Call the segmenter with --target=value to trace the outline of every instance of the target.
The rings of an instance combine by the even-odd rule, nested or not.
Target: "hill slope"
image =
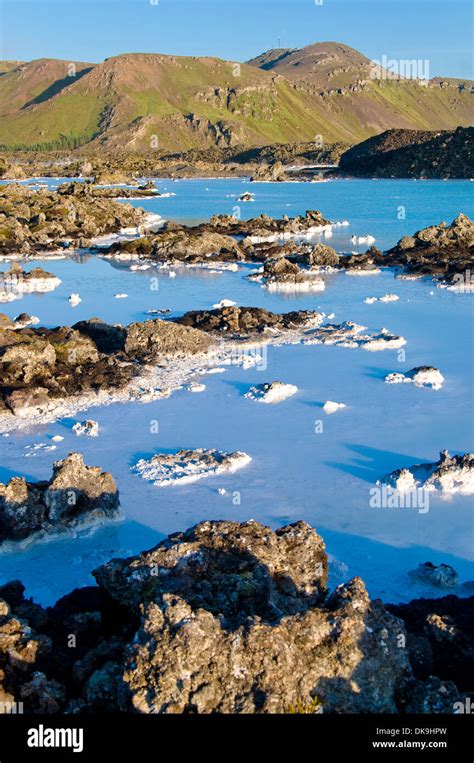
[[[460,128],[453,131],[434,132],[403,130],[391,130],[369,139],[358,145],[351,148],[341,156],[339,168],[341,173],[362,177],[383,177],[470,178],[474,176],[474,128]]]
[[[14,66],[0,75],[0,146],[6,149],[72,147],[88,143],[92,146],[138,150],[151,147],[171,151],[182,151],[197,147],[240,145],[244,147],[317,140],[320,135],[326,145],[335,142],[355,143],[390,127],[426,129],[448,129],[471,122],[471,95],[457,86],[422,87],[414,83],[361,82],[368,60],[346,46],[337,45],[337,57],[315,45],[310,55],[323,55],[319,72],[312,82],[292,80],[278,70],[293,56],[299,56],[301,63],[292,62],[291,69],[308,70],[307,54],[297,51],[283,57],[266,54],[262,66],[239,64],[214,58],[200,58],[151,54],[126,54],[108,59],[100,64],[76,63],[74,76],[70,76],[71,63],[47,58]],[[318,90],[319,82],[326,83],[324,91]]]

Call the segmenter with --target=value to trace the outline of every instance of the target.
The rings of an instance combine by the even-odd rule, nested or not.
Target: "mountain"
[[[367,78],[369,60],[353,49],[334,43],[320,43],[298,51],[271,51],[245,65],[208,57],[167,56],[158,54],[126,54],[110,58],[99,64],[42,59],[26,63],[4,62],[0,67],[0,147],[6,150],[30,148],[42,149],[71,148],[85,144],[97,149],[184,151],[194,148],[241,146],[248,147],[282,143],[323,141],[325,146],[335,142],[355,143],[388,128],[447,129],[469,124],[472,118],[471,94],[459,84],[447,84],[443,81],[423,87],[413,82],[374,81]]]
[[[342,43],[324,42],[310,45],[300,49],[276,49],[270,50],[247,62],[250,65],[269,71],[277,72],[290,79],[311,85],[316,89],[328,92],[333,89],[350,87],[361,81],[370,79],[371,67],[371,61],[356,50]]]
[[[340,157],[339,170],[341,174],[361,177],[470,178],[474,176],[474,128],[464,128],[460,127],[453,131],[431,132],[407,130],[390,130],[380,135],[375,136],[351,148]]]

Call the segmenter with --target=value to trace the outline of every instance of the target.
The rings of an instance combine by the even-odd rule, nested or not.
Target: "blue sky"
[[[300,47],[318,41],[330,40],[343,42],[358,49],[370,58],[415,58],[430,61],[430,75],[472,77],[472,8],[468,0],[321,0],[281,0],[0,0],[0,58],[19,60],[48,57],[95,62],[125,52],[155,52],[194,55],[211,55],[238,61],[243,61],[269,48],[285,42],[285,46]]]

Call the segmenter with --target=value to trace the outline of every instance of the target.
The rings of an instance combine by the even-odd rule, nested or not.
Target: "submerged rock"
[[[324,403],[323,408],[326,414],[332,414],[336,412],[341,409],[345,408],[347,404],[341,403],[340,403],[328,400]]]
[[[119,494],[114,480],[110,473],[101,471],[100,467],[89,467],[85,465],[81,453],[72,453],[63,460],[54,463],[52,478],[47,482],[30,483],[21,477],[14,477],[5,485],[0,483],[0,542],[11,541],[21,541],[33,537],[42,538],[51,533],[74,530],[116,518],[119,512]]]
[[[221,451],[200,448],[193,450],[182,450],[174,454],[159,453],[148,459],[140,459],[132,470],[145,479],[160,487],[171,485],[190,483],[206,477],[224,473],[231,473],[247,465],[252,460],[246,453],[238,452],[225,453]]]
[[[91,437],[97,437],[99,434],[99,425],[97,421],[91,420],[87,420],[83,422],[78,422],[72,426],[72,431],[75,431],[76,436],[80,436],[85,435]]]
[[[75,293],[73,293],[69,296],[68,300],[70,304],[72,307],[76,307],[82,301],[79,294]]]
[[[304,344],[318,344],[335,345],[347,348],[361,348],[370,352],[383,351],[389,349],[398,349],[406,344],[404,337],[392,334],[387,329],[382,328],[379,333],[371,334],[367,334],[361,333],[367,328],[351,321],[346,321],[340,324],[333,324],[329,323],[306,332],[303,341]]]
[[[6,302],[21,298],[23,294],[36,292],[41,293],[52,291],[60,285],[61,280],[54,275],[46,271],[39,267],[35,268],[30,271],[24,271],[19,264],[13,263],[9,271],[4,272],[0,272],[0,302]]]
[[[364,299],[364,303],[369,304],[373,304],[377,302],[387,303],[390,302],[394,302],[399,300],[399,296],[395,294],[387,294],[381,297],[368,297]]]
[[[442,564],[438,566],[434,565],[430,562],[426,562],[419,565],[417,569],[409,572],[411,578],[434,586],[440,588],[449,588],[457,585],[459,581],[459,577],[457,573],[451,565]]]

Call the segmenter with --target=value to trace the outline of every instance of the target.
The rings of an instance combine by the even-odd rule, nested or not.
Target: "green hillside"
[[[182,151],[196,147],[255,146],[280,143],[323,140],[326,144],[338,142],[355,143],[388,128],[447,129],[472,123],[472,94],[457,83],[448,85],[437,83],[425,87],[410,81],[369,81],[362,87],[352,86],[352,69],[345,75],[346,87],[320,89],[319,83],[296,82],[280,73],[277,65],[240,64],[219,59],[125,53],[96,65],[44,59],[12,67],[0,75],[0,146],[4,149],[52,149],[86,144],[131,150],[154,148],[170,151]],[[361,76],[361,55],[349,48],[354,75]],[[327,82],[331,82],[331,70],[325,60],[324,71],[317,76]]]

